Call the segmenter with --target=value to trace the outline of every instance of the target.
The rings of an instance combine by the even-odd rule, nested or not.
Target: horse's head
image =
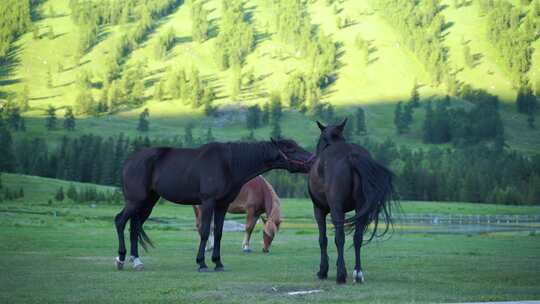
[[[264,253],[268,253],[272,242],[279,229],[280,223],[279,221],[276,221],[270,218],[265,222],[263,233],[263,251]]]
[[[323,151],[326,147],[336,142],[345,141],[345,139],[343,135],[343,131],[347,122],[347,118],[345,118],[342,123],[335,125],[331,125],[325,126],[318,121],[316,122],[321,132],[317,145],[317,152],[316,150],[317,155]]]
[[[311,164],[314,159],[314,155],[301,147],[293,140],[285,139],[280,139],[276,140],[272,138],[271,140],[276,150],[276,157],[273,161],[275,166],[282,169],[285,169],[292,173],[307,173],[311,166]]]

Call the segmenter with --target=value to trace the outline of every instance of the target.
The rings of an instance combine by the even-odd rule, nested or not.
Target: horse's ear
[[[348,119],[349,118],[345,118],[341,124],[339,126],[338,124],[338,128],[341,130],[339,131],[343,131]]]
[[[276,140],[272,137],[270,139],[273,144],[277,146],[277,144]]]
[[[316,120],[317,125],[321,131],[321,132],[325,130],[326,126],[325,126],[317,120],[317,122]]]

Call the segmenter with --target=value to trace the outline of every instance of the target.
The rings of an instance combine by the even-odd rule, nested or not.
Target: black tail
[[[349,228],[354,228],[358,220],[363,217],[367,219],[363,228],[363,234],[367,231],[368,226],[372,223],[374,224],[373,230],[367,242],[369,242],[375,237],[380,237],[387,233],[392,223],[391,214],[392,208],[391,204],[394,198],[394,191],[393,182],[394,176],[393,172],[377,162],[368,155],[351,154],[348,159],[354,169],[360,177],[362,185],[361,193],[357,193],[356,196],[364,198],[364,204],[356,215],[345,220],[345,226]],[[377,230],[381,213],[385,226],[383,233],[377,234]]]
[[[153,248],[154,246],[152,242],[144,230],[138,214],[136,211],[131,217],[130,222],[130,227],[131,229],[135,229],[135,232],[137,236],[139,242],[145,251],[148,251],[148,245]]]

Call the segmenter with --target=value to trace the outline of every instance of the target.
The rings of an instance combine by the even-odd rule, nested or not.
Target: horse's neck
[[[264,191],[264,206],[267,217],[277,223],[281,221],[280,214],[280,204],[277,195],[270,184],[265,180],[263,180],[265,188]]]
[[[244,146],[234,146],[232,152],[232,172],[235,180],[242,184],[244,184],[255,177],[274,168],[270,165],[271,154],[267,152],[268,146],[266,142],[260,143],[248,144]]]

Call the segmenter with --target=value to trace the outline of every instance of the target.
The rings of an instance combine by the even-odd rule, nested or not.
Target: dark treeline
[[[449,72],[446,51],[442,43],[442,33],[445,29],[447,25],[443,16],[440,12],[443,8],[439,0],[418,1],[402,0],[372,0],[377,8],[381,9],[391,25],[400,32],[402,41],[406,47],[412,51],[423,64],[426,70],[430,74],[433,83],[438,84],[447,78],[452,77]]]
[[[468,102],[459,103],[459,105],[452,104],[449,97],[440,100],[428,101],[425,106],[426,109],[422,132],[424,142],[429,143],[444,143],[451,142],[457,146],[462,146],[473,145],[478,142],[487,140],[494,141],[500,146],[504,145],[504,126],[499,111],[499,101],[497,97],[489,94],[481,90],[471,90],[464,93],[468,95],[462,97]]]
[[[56,192],[53,199],[57,202],[69,201],[79,203],[91,202],[96,203],[121,203],[123,200],[123,195],[120,189],[116,188],[113,190],[101,190],[94,186],[87,186],[77,187],[71,183],[65,192],[64,187],[59,187]],[[53,200],[49,200],[49,204],[51,204]]]
[[[378,160],[390,166],[396,172],[398,191],[402,199],[422,200],[486,202],[508,204],[538,204],[540,200],[540,156],[530,156],[491,145],[480,144],[457,149],[442,148],[416,149],[401,147],[390,141],[379,143],[364,140],[361,144],[368,148]],[[205,138],[194,139],[190,130],[183,139],[179,137],[171,140],[151,140],[146,137],[131,139],[121,135],[114,137],[104,138],[94,135],[85,135],[74,138],[65,137],[55,148],[49,147],[43,139],[22,140],[8,146],[3,143],[2,150],[8,154],[0,153],[0,170],[76,181],[118,186],[121,182],[121,167],[127,156],[143,147],[154,146],[194,146],[206,142]],[[281,197],[306,197],[306,175],[290,175],[283,171],[274,171],[266,175]],[[30,150],[34,153],[25,153]]]
[[[536,155],[531,157],[514,151],[504,150],[491,146],[481,144],[458,149],[433,148],[426,150],[414,150],[404,147],[399,147],[389,141],[382,144],[364,143],[374,154],[378,159],[392,167],[397,174],[398,191],[402,199],[445,201],[458,201],[481,202],[508,204],[538,204],[540,200],[540,156]]]

